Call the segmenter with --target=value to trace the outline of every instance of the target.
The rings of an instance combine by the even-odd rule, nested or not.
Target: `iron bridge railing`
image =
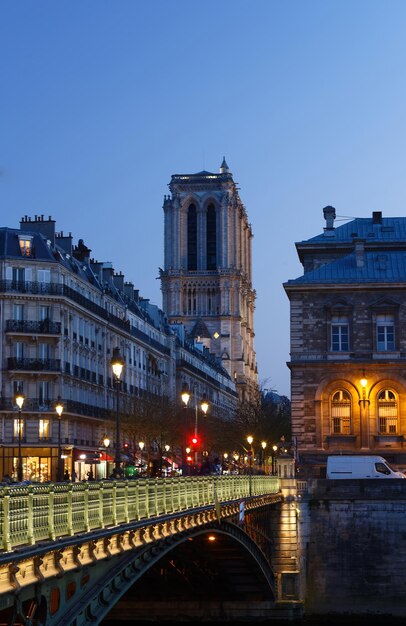
[[[280,483],[278,477],[253,475],[231,476],[184,477],[126,480],[111,480],[76,483],[55,483],[32,485],[13,485],[0,487],[0,525],[2,542],[0,550],[9,551],[18,546],[33,545],[40,541],[53,540],[58,537],[68,537],[76,534],[169,514],[232,500],[280,492]]]

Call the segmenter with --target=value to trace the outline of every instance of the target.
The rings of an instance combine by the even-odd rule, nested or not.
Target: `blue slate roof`
[[[357,218],[342,225],[334,228],[334,234],[328,237],[323,233],[299,243],[321,243],[326,244],[327,240],[329,243],[338,242],[343,243],[350,242],[355,238],[361,238],[372,241],[393,242],[398,241],[402,241],[406,243],[406,217],[386,218],[382,217],[381,223],[373,223],[373,218]]]
[[[301,277],[287,281],[286,285],[297,284],[342,284],[386,282],[384,283],[406,282],[406,251],[373,251],[365,251],[363,255],[364,265],[361,267],[357,267],[355,251],[329,263],[326,263],[316,269],[307,272]]]

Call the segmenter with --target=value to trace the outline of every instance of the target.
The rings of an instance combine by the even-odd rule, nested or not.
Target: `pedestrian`
[[[94,480],[94,476],[91,468],[87,473],[88,481],[92,481]]]
[[[68,481],[70,480],[70,476],[68,470],[65,470],[64,475],[64,481]]]
[[[77,478],[77,474],[74,468],[72,471],[72,482],[76,482]]]

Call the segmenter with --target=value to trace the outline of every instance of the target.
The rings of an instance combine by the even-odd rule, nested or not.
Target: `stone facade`
[[[169,187],[172,194],[164,199],[165,231],[165,256],[164,267],[161,271],[161,285],[163,297],[163,308],[171,324],[183,324],[190,335],[203,344],[214,354],[221,358],[223,365],[229,374],[236,382],[241,401],[247,398],[257,387],[258,378],[254,342],[254,311],[256,294],[252,286],[252,231],[245,208],[240,199],[236,185],[224,159],[218,174],[205,171],[191,175],[173,175]]]
[[[290,301],[290,339],[291,349],[289,367],[291,372],[292,431],[299,463],[306,472],[311,466],[313,475],[323,475],[327,455],[334,453],[379,454],[401,468],[406,468],[406,450],[404,444],[406,429],[406,380],[405,371],[406,349],[406,264],[406,218],[384,218],[377,212],[370,218],[357,219],[334,228],[335,210],[331,207],[325,207],[326,226],[323,234],[295,245],[304,268],[303,276],[285,283],[284,287]]]

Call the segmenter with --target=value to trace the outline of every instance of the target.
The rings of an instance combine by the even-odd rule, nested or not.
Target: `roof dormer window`
[[[34,239],[30,236],[24,235],[25,236],[21,236],[23,235],[19,236],[19,243],[20,249],[22,256],[29,257],[33,256],[32,255],[32,239]]]

